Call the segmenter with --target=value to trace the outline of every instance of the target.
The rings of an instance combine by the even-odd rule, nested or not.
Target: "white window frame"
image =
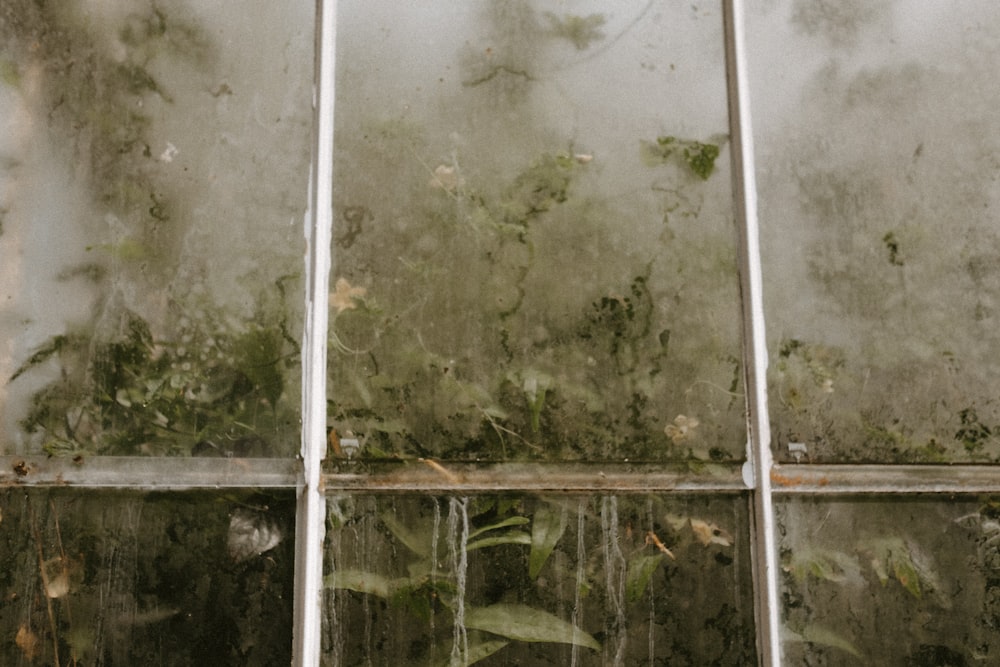
[[[176,490],[223,488],[293,488],[297,491],[294,637],[293,664],[301,667],[319,665],[321,649],[325,493],[381,494],[574,493],[746,494],[750,499],[757,647],[760,665],[781,665],[779,575],[773,502],[776,497],[893,494],[967,494],[1000,492],[1000,465],[858,465],[776,464],[772,461],[766,378],[767,362],[752,133],[749,109],[743,0],[722,0],[734,207],[738,238],[738,261],[742,316],[748,442],[746,464],[722,467],[722,472],[709,476],[646,468],[639,472],[572,464],[500,464],[486,469],[472,466],[455,468],[445,477],[430,466],[375,473],[323,473],[322,465],[326,452],[326,380],[329,277],[332,263],[334,86],[337,1],[316,0],[316,27],[313,152],[306,231],[306,312],[302,351],[302,439],[300,459],[204,459],[95,457],[80,461],[38,456],[0,456],[0,485],[13,486]]]

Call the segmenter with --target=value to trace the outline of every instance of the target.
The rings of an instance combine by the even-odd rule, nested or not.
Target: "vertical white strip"
[[[321,486],[321,465],[325,455],[326,433],[326,348],[328,325],[328,287],[331,259],[333,160],[335,28],[336,1],[332,0],[316,0],[316,18],[313,161],[310,178],[309,207],[306,223],[306,311],[302,352],[303,362],[302,447],[303,475],[299,485],[296,525],[295,621],[294,628],[293,664],[300,667],[320,665],[323,580],[323,544],[325,521],[325,500]]]
[[[739,259],[741,300],[743,312],[743,339],[749,434],[746,457],[752,470],[754,529],[752,545],[758,646],[761,664],[771,666],[780,665],[781,655],[776,536],[770,477],[771,463],[770,436],[766,380],[767,356],[762,298],[762,285],[752,131],[746,67],[746,53],[743,21],[744,9],[742,0],[723,0],[723,5],[735,215],[739,233]]]

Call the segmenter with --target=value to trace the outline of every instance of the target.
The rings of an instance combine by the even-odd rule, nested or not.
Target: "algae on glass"
[[[632,460],[707,462],[741,459],[745,446],[734,231],[729,180],[721,19],[717,8],[639,5],[612,12],[599,3],[461,2],[418,8],[389,3],[340,3],[338,22],[334,266],[330,295],[329,418],[336,435],[354,434],[365,457],[436,457],[466,460]]]
[[[155,455],[212,454],[277,455],[295,452],[298,436],[298,348],[301,337],[303,233],[310,151],[313,4],[302,2],[279,8],[266,2],[229,8],[177,1],[39,3],[14,0],[0,7],[0,106],[5,125],[0,166],[2,233],[0,237],[0,453]]]
[[[1000,229],[995,222],[1000,193],[996,183],[999,91],[991,84],[1000,50],[1000,14],[994,2],[835,3],[789,0],[755,8],[748,16],[748,32],[756,46],[749,53],[755,120],[766,315],[770,356],[770,403],[778,456],[787,457],[788,442],[804,443],[813,462],[996,462],[1000,456],[1000,404],[997,400],[1000,274]]]

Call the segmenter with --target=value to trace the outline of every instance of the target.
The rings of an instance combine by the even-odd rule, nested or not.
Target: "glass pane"
[[[996,499],[890,500],[873,498],[836,501],[808,498],[778,503],[783,573],[784,660],[788,664],[846,664],[920,666],[991,664],[1000,652],[1000,637],[995,633],[1000,612],[1000,583],[995,574],[1000,563],[1000,507]]]
[[[291,662],[294,549],[294,495],[290,493],[152,494],[5,489],[0,494],[0,661],[5,665],[287,665]]]
[[[684,498],[605,496],[535,498],[519,496],[455,498],[341,496],[328,499],[327,562],[323,664],[514,665],[756,664],[746,498],[738,496]]]
[[[750,20],[750,53],[758,154],[766,310],[771,358],[771,404],[780,456],[787,458],[787,442],[805,443],[812,461],[896,462],[995,461],[1000,457],[1000,404],[996,393],[1000,339],[1000,229],[995,222],[1000,193],[997,183],[1000,89],[992,84],[1000,51],[1000,5],[985,0],[959,3],[774,0],[757,4]]]
[[[335,192],[334,273],[331,289],[330,420],[340,435],[352,431],[370,456],[431,456],[456,459],[740,459],[745,444],[727,130],[721,15],[714,4],[608,3],[550,1],[401,3],[339,2]]]
[[[228,454],[247,456],[290,454],[298,448],[298,349],[301,338],[303,223],[310,158],[314,2],[281,3],[256,0],[235,5],[117,0],[103,2],[7,0],[0,11],[0,427],[0,452],[17,453],[149,455]]]

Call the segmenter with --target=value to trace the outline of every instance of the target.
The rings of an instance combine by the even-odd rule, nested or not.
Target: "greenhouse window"
[[[1000,20],[995,4],[816,2],[522,0],[431,3],[332,1],[211,7],[188,1],[8,1],[0,11],[0,652],[2,664],[355,665],[974,664],[998,654],[995,568],[1000,560],[1000,410],[995,396],[998,202],[994,76]]]

